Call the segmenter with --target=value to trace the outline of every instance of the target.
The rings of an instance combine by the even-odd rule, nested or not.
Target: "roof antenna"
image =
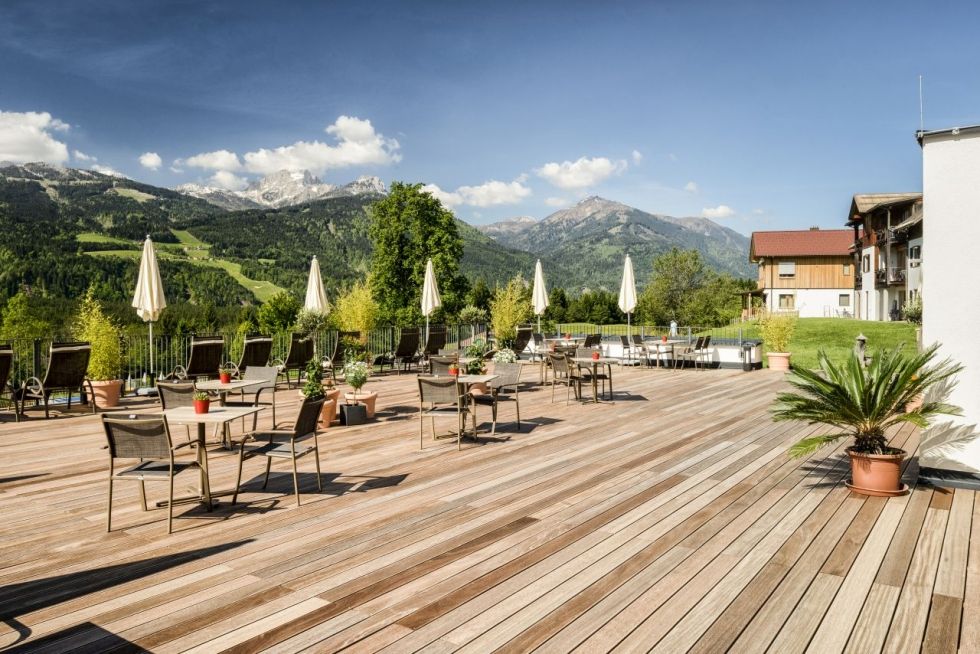
[[[919,98],[920,120],[920,132],[924,132],[924,118],[923,101],[922,82],[923,78],[921,73],[918,78],[919,86]]]

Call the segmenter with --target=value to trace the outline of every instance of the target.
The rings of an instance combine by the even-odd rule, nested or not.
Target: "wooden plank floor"
[[[312,459],[299,460],[302,506],[296,508],[287,463],[277,463],[267,491],[260,490],[264,462],[247,460],[240,504],[221,503],[212,514],[193,504],[176,507],[174,535],[165,535],[166,511],[141,512],[135,484],[118,483],[112,534],[104,532],[107,464],[98,418],[80,413],[14,424],[7,414],[0,426],[0,647],[51,652],[250,652],[254,651],[667,652],[980,652],[980,504],[972,493],[917,486],[914,458],[905,472],[913,492],[897,499],[866,498],[849,493],[841,448],[803,461],[787,459],[786,446],[813,428],[769,421],[768,408],[784,381],[774,372],[615,370],[616,403],[601,405],[552,402],[550,388],[521,392],[522,430],[512,425],[513,405],[503,405],[498,434],[477,444],[430,440],[418,450],[417,390],[413,376],[377,377],[368,386],[380,393],[378,421],[356,428],[331,427],[320,436],[324,489],[317,493]],[[212,445],[210,452],[212,489],[222,491],[233,484],[236,457]],[[281,391],[279,420],[296,415],[296,391]],[[894,434],[893,442],[914,452],[919,435],[910,428]],[[166,485],[148,484],[151,499],[159,499]],[[153,408],[130,403],[128,412]]]

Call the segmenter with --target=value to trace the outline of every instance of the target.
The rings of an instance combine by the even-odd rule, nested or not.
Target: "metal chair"
[[[467,419],[472,417],[473,436],[476,440],[476,417],[472,405],[472,394],[467,391],[465,386],[452,377],[433,377],[420,375],[418,379],[420,404],[420,426],[419,430],[420,442],[420,451],[423,447],[425,417],[430,419],[432,434],[435,439],[435,418],[457,418],[456,432],[458,450],[461,450],[461,442],[465,429]]]
[[[240,444],[236,488],[232,498],[232,504],[236,504],[240,488],[243,464],[246,459],[258,456],[266,456],[266,471],[262,489],[266,488],[271,470],[272,460],[276,458],[290,460],[292,464],[292,473],[297,506],[301,505],[296,460],[312,452],[315,460],[318,490],[322,490],[317,434],[318,420],[325,397],[313,400],[308,398],[304,399],[293,430],[280,430],[254,431],[243,435]],[[263,440],[266,442],[251,446],[250,442]]]
[[[710,344],[711,336],[707,336],[698,336],[693,347],[688,348],[682,352],[675,355],[675,369],[678,365],[682,365],[686,361],[691,361],[696,369],[701,362],[701,370],[705,369],[707,358],[709,352],[708,348]]]
[[[490,394],[472,394],[473,399],[476,404],[482,404],[491,406],[492,418],[492,427],[491,434],[495,435],[499,405],[500,401],[513,401],[515,405],[517,427],[519,432],[521,425],[519,403],[519,392],[520,376],[524,366],[519,363],[494,363],[494,374],[497,378],[489,382]]]
[[[195,393],[195,387],[193,382],[187,381],[182,382],[157,382],[156,386],[158,391],[163,411],[172,408],[194,406],[193,397]],[[185,425],[188,441],[194,440],[190,431],[190,425]]]
[[[110,456],[106,530],[111,532],[111,516],[114,481],[118,480],[139,481],[142,510],[147,511],[145,481],[169,481],[167,532],[172,534],[174,477],[183,471],[197,469],[205,501],[210,503],[210,490],[204,469],[198,461],[175,461],[175,453],[182,448],[192,447],[193,443],[173,444],[166,418],[159,415],[103,415],[102,419]],[[138,463],[116,472],[115,467],[116,459],[139,459]]]
[[[446,356],[430,356],[429,359],[430,374],[437,376],[449,375],[449,368],[453,365],[458,365],[458,356],[454,355],[450,355]]]
[[[215,377],[222,362],[224,351],[224,338],[220,335],[191,335],[190,352],[186,366],[178,365],[167,378],[173,380],[196,379],[202,377]]]
[[[77,390],[82,396],[87,385],[89,393],[88,400],[92,409],[92,414],[96,413],[96,406],[91,382],[86,376],[92,346],[86,342],[63,342],[61,343],[52,343],[49,352],[48,364],[43,379],[35,377],[28,379],[21,392],[20,412],[23,416],[26,401],[43,402],[45,418],[49,418],[49,404],[51,395],[57,391],[68,391],[67,410],[71,409],[71,393]]]
[[[285,359],[279,359],[273,362],[278,368],[280,374],[285,376],[288,388],[292,387],[290,376],[291,369],[297,371],[297,385],[299,382],[303,371],[314,356],[314,344],[312,338],[296,333],[291,333],[290,345]]]
[[[336,374],[337,370],[343,367],[345,352],[345,340],[351,339],[356,340],[360,338],[360,331],[339,331],[337,336],[334,349],[329,359],[325,359],[321,362],[323,370],[329,372],[332,378],[336,383]]]
[[[513,351],[519,356],[524,352],[532,338],[532,329],[529,327],[518,327],[516,337],[514,344]]]
[[[0,396],[8,392],[8,387],[14,410],[15,422],[19,421],[20,415],[18,407],[18,393],[11,382],[11,373],[13,369],[13,352],[11,344],[0,344]]]
[[[395,368],[401,365],[401,371],[406,371],[413,365],[417,366],[420,360],[419,354],[420,340],[420,334],[418,328],[402,328],[399,341],[394,352],[389,356],[380,357],[378,361],[382,373],[386,365],[391,368]]]
[[[423,357],[428,357],[439,353],[439,350],[445,347],[447,342],[447,327],[444,325],[430,325],[425,345],[422,352]]]
[[[246,369],[242,379],[249,381],[262,381],[259,383],[240,390],[241,401],[226,401],[226,406],[244,406],[248,407],[267,406],[271,407],[273,429],[277,427],[276,410],[276,392],[279,369],[275,366],[251,366]],[[270,400],[264,403],[260,400],[266,390],[271,396]],[[253,416],[253,430],[257,429],[258,413]],[[246,399],[249,395],[251,399]]]
[[[268,366],[271,356],[273,341],[272,337],[259,334],[248,334],[244,340],[242,354],[238,363],[228,362],[228,366],[234,368],[234,372],[235,376],[240,377],[250,366],[257,366],[261,367]]]
[[[577,367],[572,366],[566,354],[556,354],[550,353],[549,360],[553,372],[552,381],[552,392],[551,401],[554,402],[555,387],[559,384],[567,386],[566,395],[566,406],[568,403],[570,393],[575,385],[575,396],[577,400],[581,395],[581,383],[582,379],[581,374]]]

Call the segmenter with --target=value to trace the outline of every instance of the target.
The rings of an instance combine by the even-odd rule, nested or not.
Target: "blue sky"
[[[678,216],[706,215],[745,234],[755,229],[841,226],[853,193],[920,190],[918,75],[924,76],[927,129],[980,122],[980,41],[974,34],[980,15],[978,4],[735,2],[51,2],[7,0],[0,9],[0,158],[45,158],[78,167],[104,166],[144,182],[171,187],[188,181],[236,186],[279,167],[309,167],[328,183],[344,183],[360,175],[427,183],[463,218],[475,224],[518,215],[541,217],[593,193],[650,211]]]

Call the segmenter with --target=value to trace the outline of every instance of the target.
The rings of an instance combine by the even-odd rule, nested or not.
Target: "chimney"
[[[820,230],[819,226],[811,226],[809,229],[809,231],[818,231]]]

